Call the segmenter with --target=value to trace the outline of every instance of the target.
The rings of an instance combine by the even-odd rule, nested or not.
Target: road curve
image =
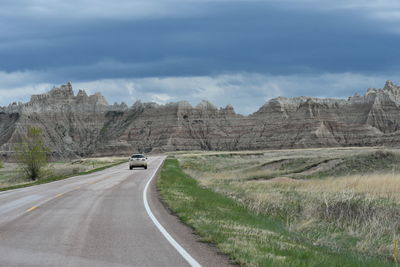
[[[162,162],[163,156],[149,157],[149,166],[147,170],[139,169],[129,170],[127,163],[95,173],[71,178],[47,184],[9,191],[0,193],[0,266],[140,266],[190,266],[189,263],[165,237],[156,226],[146,210],[143,192],[150,179]],[[144,193],[149,197],[149,209],[154,211],[155,218],[169,232],[171,228],[171,235],[190,255],[193,251],[195,261],[204,266],[214,266],[227,265],[226,260],[204,245],[197,242],[186,227],[180,226],[176,219],[165,211],[156,198],[153,181],[151,187],[154,189]]]

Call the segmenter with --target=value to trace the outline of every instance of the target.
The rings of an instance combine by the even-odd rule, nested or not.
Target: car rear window
[[[135,154],[130,157],[132,158],[144,158],[144,155],[139,155]]]

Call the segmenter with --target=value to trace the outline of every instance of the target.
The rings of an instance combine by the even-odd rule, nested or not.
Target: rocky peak
[[[74,95],[71,82],[67,82],[67,84],[63,85],[61,85],[61,89],[65,91],[68,94],[74,96]]]
[[[187,109],[191,109],[193,108],[191,104],[187,101],[180,101],[176,103],[178,107],[178,109],[182,110],[183,108],[183,110]]]
[[[93,95],[89,96],[89,101],[90,101],[95,104],[99,105],[108,106],[108,103],[104,96],[101,93],[97,92]]]
[[[60,88],[54,87],[47,93],[48,96],[52,98],[59,99],[69,99],[74,97],[74,94],[71,83],[69,82],[65,85],[61,85]]]
[[[392,81],[388,80],[387,80],[383,89],[386,90],[394,90],[399,89],[399,87],[395,85]]]
[[[66,85],[62,85],[59,87],[53,87],[49,92],[42,94],[32,95],[31,98],[30,104],[36,104],[50,99],[54,101],[56,101],[60,100],[60,101],[68,99],[72,99],[75,97],[74,94],[71,83],[69,81]]]
[[[383,91],[389,92],[396,96],[400,95],[400,86],[395,85],[392,81],[388,80],[388,82],[387,80],[383,89]]]
[[[87,98],[88,96],[86,92],[85,91],[85,90],[80,89],[77,95],[78,98]]]
[[[128,108],[125,103],[109,105],[106,99],[102,94],[98,92],[92,95],[88,95],[84,90],[80,90],[75,97],[72,85],[69,81],[68,83],[59,87],[54,87],[46,93],[42,94],[32,95],[30,101],[26,103],[20,103],[17,105],[10,105],[7,107],[0,109],[0,111],[8,113],[22,113],[29,114],[35,112],[57,112],[62,111],[85,112],[104,112],[109,110],[120,111],[126,110]]]
[[[128,109],[128,105],[124,102],[119,103],[115,102],[112,106],[111,110],[116,111],[121,111],[126,110]]]
[[[230,104],[229,104],[224,107],[225,108],[221,107],[219,109],[219,113],[222,114],[232,116],[237,115],[235,111],[233,106]]]
[[[208,101],[207,100],[203,100],[194,108],[199,109],[205,110],[209,109],[213,110],[217,110],[217,107]]]
[[[139,110],[143,111],[144,109],[144,104],[139,100],[138,100],[132,105],[131,109],[133,110],[137,110],[135,111]]]
[[[223,110],[229,113],[235,113],[234,108],[231,104],[228,104]]]
[[[179,116],[185,116],[181,114],[186,114],[192,110],[193,108],[191,104],[187,101],[180,101],[176,103],[171,103],[171,104],[176,106],[177,110],[178,117]]]
[[[372,95],[377,93],[379,91],[374,88],[368,88],[366,94],[366,96]]]

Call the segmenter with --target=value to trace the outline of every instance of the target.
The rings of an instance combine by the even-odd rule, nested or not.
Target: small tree
[[[47,158],[47,154],[48,150],[44,143],[43,133],[42,129],[34,127],[30,127],[27,131],[27,136],[23,137],[21,143],[16,145],[16,159],[19,164],[21,168],[32,181],[38,179],[40,174],[42,170],[48,163]]]

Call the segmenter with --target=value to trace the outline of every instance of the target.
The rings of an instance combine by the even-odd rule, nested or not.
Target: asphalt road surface
[[[129,170],[128,163],[120,165],[96,173],[71,178],[47,184],[9,191],[0,193],[0,266],[127,266],[199,266],[221,266],[229,264],[225,257],[217,254],[214,248],[197,241],[189,228],[184,226],[159,203],[154,184],[154,179],[150,182],[165,157],[149,157],[149,166],[147,170],[139,169]],[[193,260],[183,257],[184,253]],[[167,232],[163,234],[159,226]],[[170,235],[169,241],[164,234]],[[159,220],[160,226],[156,225]]]

